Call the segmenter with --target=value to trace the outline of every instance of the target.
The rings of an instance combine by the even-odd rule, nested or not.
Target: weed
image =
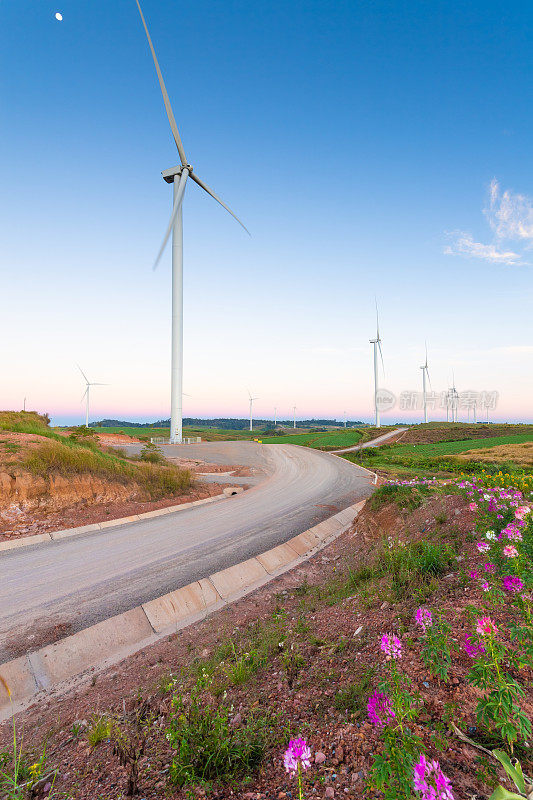
[[[378,489],[371,497],[369,502],[371,510],[376,511],[388,503],[395,502],[402,511],[412,511],[420,506],[432,490],[426,486],[414,486],[390,484],[385,484]]]
[[[335,708],[341,711],[347,711],[356,720],[362,719],[366,715],[367,707],[367,700],[372,688],[372,681],[375,671],[371,668],[362,668],[355,676],[355,682],[350,684],[337,692],[334,701]]]
[[[416,592],[420,598],[428,592],[424,591],[432,579],[444,574],[454,562],[454,555],[447,545],[422,540],[418,542],[405,544],[398,542],[384,548],[381,561],[381,567],[384,573],[390,576],[392,593],[397,600]]]
[[[447,519],[447,515],[445,511],[441,511],[435,515],[435,520],[438,525],[442,525],[446,523]]]
[[[150,708],[147,702],[140,702],[130,716],[120,721],[116,720],[112,722],[110,731],[113,750],[120,763],[127,771],[127,779],[126,796],[133,796],[138,794],[139,774],[140,761],[145,751],[148,734],[150,730],[151,718]]]
[[[112,721],[107,715],[94,715],[90,720],[87,731],[87,741],[93,748],[103,741],[110,739],[112,728]]]
[[[178,695],[173,697],[173,707],[167,738],[175,753],[172,759],[169,775],[172,782],[180,787],[204,781],[228,781],[244,777],[258,767],[263,757],[268,738],[268,732],[273,720],[265,715],[249,713],[244,721],[234,724],[232,710],[223,706],[214,707],[205,700],[201,693],[201,687],[197,686],[188,698]]]

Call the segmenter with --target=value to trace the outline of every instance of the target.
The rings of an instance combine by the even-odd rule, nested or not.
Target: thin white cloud
[[[471,234],[459,230],[452,234],[453,242],[444,248],[444,254],[474,258],[506,265],[522,265],[526,264],[521,253],[514,252],[516,249],[524,251],[533,247],[533,202],[529,197],[506,190],[502,192],[498,179],[492,179],[489,189],[487,206],[484,210],[484,214],[494,234],[494,241],[487,244],[475,241]],[[515,249],[511,249],[510,243],[515,243]]]
[[[450,255],[456,255],[469,257],[507,265],[513,265],[521,263],[521,259],[520,255],[510,250],[499,250],[495,245],[476,242],[470,234],[462,231],[458,231],[452,234],[455,240],[444,248],[444,253]]]
[[[490,185],[489,194],[489,205],[485,210],[485,214],[492,229],[499,240],[525,241],[529,246],[533,245],[533,203],[527,196],[513,193],[509,190],[505,190],[502,194],[498,181],[494,178]]]

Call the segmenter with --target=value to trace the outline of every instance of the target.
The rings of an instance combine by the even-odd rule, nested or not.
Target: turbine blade
[[[87,384],[89,384],[88,378],[87,378],[85,374],[81,368],[79,364],[77,364],[78,368],[79,369]]]
[[[85,390],[85,391],[82,396],[80,402],[82,402],[87,394],[89,388],[89,384],[88,384]]]
[[[376,314],[376,325],[377,335],[376,337],[379,341],[380,338],[379,333],[379,315],[378,311],[377,298],[375,298]]]
[[[379,349],[381,359],[382,363],[383,374],[385,374],[384,362],[383,357],[381,345],[381,340],[378,339],[377,342]]]
[[[147,26],[139,1],[135,0],[137,5],[148,41],[154,63],[160,86],[167,115],[180,158],[183,167],[187,165],[187,160],[172,109],[167,91],[149,32]]]
[[[426,364],[425,370],[426,368],[426,373],[430,387],[431,391],[433,391],[432,388],[431,380],[430,378],[429,371]]]
[[[107,386],[110,384],[106,383],[95,383],[97,382],[89,384],[91,386]]]
[[[194,173],[190,174],[191,179],[197,183],[203,189],[224,208],[227,210],[248,234],[250,237],[251,235],[247,228],[227,205]]]
[[[181,174],[177,193],[174,201],[172,213],[159,251],[153,266],[153,271],[157,268],[164,251],[172,230],[177,214],[182,203],[184,194],[186,181],[188,176],[188,173],[185,169]]]
[[[427,370],[428,353],[427,350],[427,340],[425,343],[425,366]]]

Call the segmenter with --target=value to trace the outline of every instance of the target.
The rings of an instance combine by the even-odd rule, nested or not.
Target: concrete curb
[[[78,536],[97,531],[117,527],[122,525],[184,510],[221,500],[243,491],[242,487],[226,487],[232,489],[231,493],[225,489],[222,494],[195,501],[167,507],[131,516],[63,530],[29,536],[0,543],[0,553],[22,547],[51,542],[57,540]]]
[[[44,696],[43,693],[53,690],[58,693],[67,691],[75,680],[106,668],[163,637],[204,618],[218,609],[244,596],[306,560],[335,539],[350,526],[365,504],[364,499],[271,550],[136,607],[31,653],[0,665],[0,722]],[[6,690],[5,684],[9,687],[11,697]]]

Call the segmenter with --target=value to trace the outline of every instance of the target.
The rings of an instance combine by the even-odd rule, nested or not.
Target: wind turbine
[[[250,422],[250,426],[249,430],[252,431],[253,429],[253,401],[259,399],[258,397],[252,397],[252,396],[249,390],[248,389],[249,399],[249,404]]]
[[[89,413],[90,391],[90,386],[100,386],[109,385],[102,383],[90,382],[83,371],[78,364],[78,369],[79,369],[83,377],[86,382],[86,388],[84,393],[81,398],[82,402],[85,397],[86,399],[86,421],[85,425],[88,429],[89,425]]]
[[[431,388],[431,382],[429,376],[428,365],[427,344],[426,342],[425,348],[425,352],[426,356],[424,365],[419,368],[422,370],[423,384],[423,399],[424,419],[424,423],[428,423],[427,404],[427,397],[426,376]]]
[[[179,156],[180,164],[162,172],[163,179],[168,183],[173,184],[173,207],[169,223],[154,265],[154,270],[159,262],[172,232],[172,311],[171,384],[171,410],[170,443],[180,443],[183,437],[182,410],[183,378],[183,236],[182,205],[187,180],[190,178],[229,212],[245,230],[250,233],[233,212],[196,174],[187,160],[156,54],[139,1],[136,1],[155,67],[169,123]]]
[[[381,340],[379,332],[379,319],[377,303],[376,301],[376,338],[369,340],[372,345],[373,343],[374,368],[374,395],[375,417],[375,427],[380,428],[380,414],[378,406],[378,393],[379,389],[378,372],[378,348],[380,353],[383,371],[384,370],[383,355],[382,356]]]
[[[296,429],[296,406],[293,406],[293,428]]]
[[[277,407],[274,407],[274,425],[276,428],[277,424]]]

